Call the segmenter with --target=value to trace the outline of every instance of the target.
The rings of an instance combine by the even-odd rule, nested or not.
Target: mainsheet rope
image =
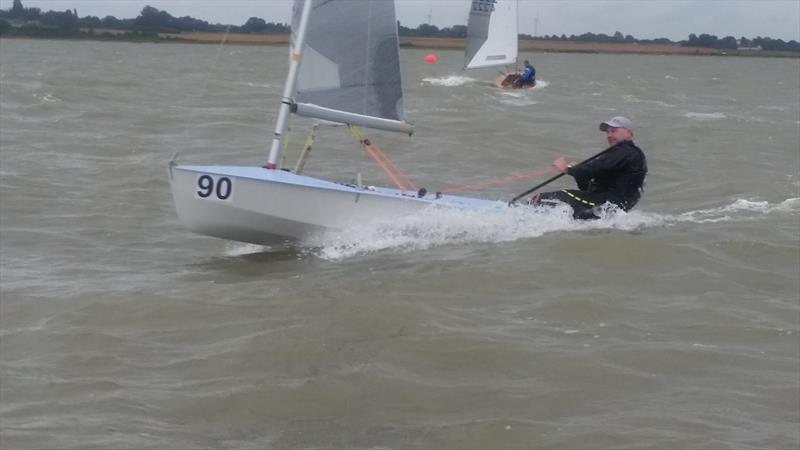
[[[547,170],[533,171],[497,179],[474,183],[462,186],[446,188],[440,191],[442,193],[452,193],[465,192],[489,186],[509,184],[526,179],[548,175],[556,172],[555,169],[549,169]]]
[[[373,159],[400,191],[418,191],[417,187],[406,174],[399,170],[395,164],[374,144],[361,133],[355,126],[349,125],[348,127],[356,139],[361,143],[365,150]],[[545,170],[533,171],[491,180],[468,184],[461,186],[451,187],[438,191],[441,193],[456,193],[465,192],[485,187],[508,184],[536,177],[546,176],[555,173],[556,169],[552,169]]]

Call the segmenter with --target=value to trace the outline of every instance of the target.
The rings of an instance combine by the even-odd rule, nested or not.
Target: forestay
[[[518,50],[517,0],[472,0],[467,29],[467,37],[465,47],[465,68],[470,69],[506,65],[516,63]]]
[[[399,47],[394,0],[313,0],[300,64],[294,112],[303,116],[377,129],[413,133],[413,127],[405,121],[399,61]],[[303,0],[295,0],[293,19],[293,30],[299,29]],[[292,46],[298,38],[292,35]]]

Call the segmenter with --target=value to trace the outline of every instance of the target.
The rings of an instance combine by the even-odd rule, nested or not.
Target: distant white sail
[[[413,127],[405,121],[399,61],[399,45],[394,0],[313,0],[298,76],[294,112],[299,115],[372,128],[409,133],[413,132]],[[295,0],[293,28],[299,21],[303,0]]]
[[[518,28],[517,17],[518,9],[517,0],[472,0],[467,29],[467,37],[465,45],[465,68],[469,69],[487,67],[507,65],[516,63],[518,52]]]

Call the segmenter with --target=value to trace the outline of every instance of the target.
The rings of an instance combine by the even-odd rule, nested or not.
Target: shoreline
[[[627,54],[677,55],[776,57],[800,57],[800,52],[749,50],[729,50],[662,44],[617,43],[535,40],[519,40],[519,51],[534,51],[560,53],[578,53],[597,54],[604,53]],[[226,43],[238,45],[288,45],[289,34],[252,34],[230,33],[226,37],[225,33],[182,33],[180,34],[159,34],[159,36],[173,40],[201,43],[220,43],[224,39]],[[440,50],[464,50],[464,39],[456,38],[400,37],[399,39],[401,48],[435,49]]]
[[[519,52],[606,54],[635,54],[658,55],[767,57],[800,58],[800,52],[753,50],[735,50],[680,46],[675,44],[623,43],[585,42],[569,41],[530,40],[519,40]],[[116,30],[98,30],[94,34],[74,37],[21,36],[0,35],[0,38],[25,39],[54,39],[131,42],[200,44],[257,45],[283,46],[289,44],[289,34],[208,33],[204,32],[174,33],[159,33],[151,39],[125,39],[124,34],[128,31]],[[454,38],[401,37],[399,39],[399,47],[409,49],[464,50],[464,39]],[[106,33],[112,37],[104,37],[99,33]]]

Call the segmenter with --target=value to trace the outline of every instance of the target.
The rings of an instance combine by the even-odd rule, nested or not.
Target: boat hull
[[[393,189],[368,187],[340,184],[279,170],[239,166],[200,166],[171,164],[169,170],[172,193],[178,217],[187,229],[200,234],[232,240],[266,245],[304,240],[327,230],[344,229],[355,224],[373,220],[387,220],[415,213],[427,207],[436,206],[475,209],[480,208],[495,209],[505,206],[503,202],[456,196],[437,196],[430,194],[419,198],[416,193],[408,193]]]
[[[514,84],[519,76],[519,73],[509,73],[504,75],[499,75],[495,80],[495,85],[501,89],[518,90],[524,90],[531,89],[535,87],[535,83],[530,85],[518,86]]]

